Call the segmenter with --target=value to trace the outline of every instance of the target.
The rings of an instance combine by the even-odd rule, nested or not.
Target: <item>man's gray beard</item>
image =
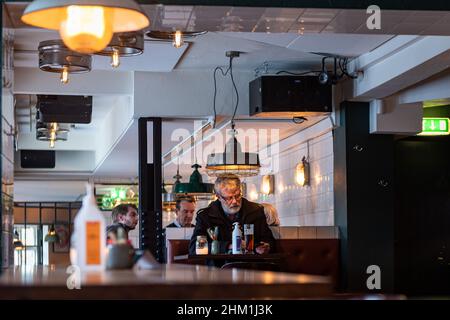
[[[225,207],[224,205],[223,208],[224,212],[228,215],[229,214],[235,215],[234,214],[238,213],[241,208],[241,206],[237,207],[236,207],[231,210],[230,209]]]

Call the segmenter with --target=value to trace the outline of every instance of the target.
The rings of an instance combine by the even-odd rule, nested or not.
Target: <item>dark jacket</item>
[[[170,223],[170,224],[165,227],[167,228],[178,228],[179,226],[174,223],[176,222],[174,222]],[[196,226],[192,224],[191,224],[190,225],[185,228],[194,227]]]
[[[220,201],[216,200],[207,207],[198,211],[197,214],[195,228],[189,246],[189,253],[194,256],[196,249],[196,238],[200,235],[207,235],[207,229],[215,226],[219,226],[220,253],[225,253],[229,244],[232,242],[232,223],[226,216],[222,208]],[[256,203],[249,201],[243,197],[241,209],[238,213],[237,220],[241,227],[245,224],[254,224],[254,237],[255,249],[261,241],[266,242],[270,244],[270,251],[274,252],[275,241],[272,233],[269,227],[268,227],[263,207]],[[212,241],[208,235],[208,237],[208,242]]]
[[[109,226],[107,226],[106,231],[107,235],[107,239],[109,239],[109,233],[113,233],[117,239],[117,234],[118,228],[122,228],[125,231],[124,234],[126,237],[127,240],[128,238],[128,234],[131,229],[127,226],[123,224],[118,222],[119,223],[115,223]]]

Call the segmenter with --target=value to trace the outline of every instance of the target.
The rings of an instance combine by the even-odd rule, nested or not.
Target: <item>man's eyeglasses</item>
[[[239,202],[242,198],[242,194],[240,193],[234,196],[228,197],[223,197],[222,195],[218,194],[216,195],[227,203],[232,203],[233,199],[237,201],[235,202]]]

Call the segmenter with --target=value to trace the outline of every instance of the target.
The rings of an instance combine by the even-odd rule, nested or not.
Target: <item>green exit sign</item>
[[[419,135],[429,136],[432,135],[449,135],[450,133],[450,125],[449,127],[450,119],[448,118],[423,118],[422,123],[422,131]]]

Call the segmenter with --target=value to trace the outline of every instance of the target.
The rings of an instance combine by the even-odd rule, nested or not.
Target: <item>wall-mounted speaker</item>
[[[38,168],[43,168],[50,169],[55,168],[55,151],[39,150],[20,150],[21,157],[21,161],[20,163],[22,168],[27,168],[31,169]]]

